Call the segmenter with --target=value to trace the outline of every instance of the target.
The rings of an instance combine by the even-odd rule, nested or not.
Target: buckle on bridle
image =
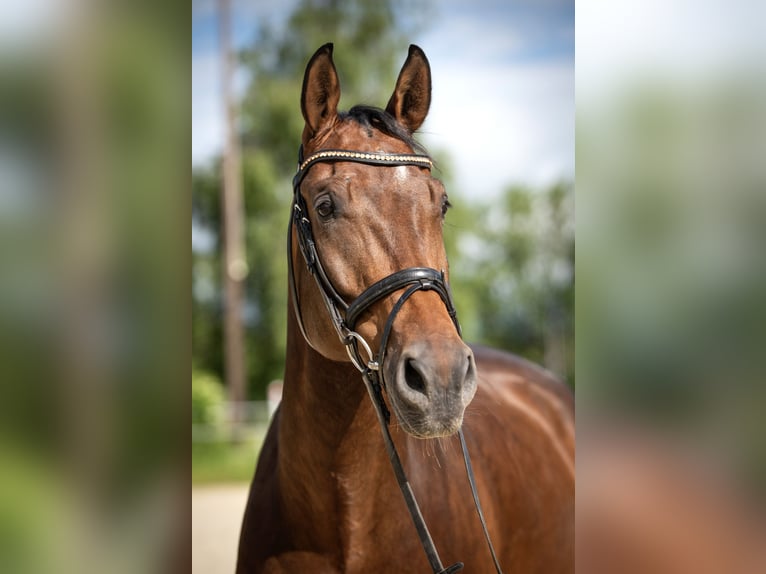
[[[374,356],[370,347],[363,337],[354,330],[348,330],[343,340],[343,344],[346,346],[346,350],[351,361],[358,370],[363,373],[367,371],[379,371],[380,367],[379,362],[375,360]],[[368,360],[365,364],[355,343],[361,344],[361,346],[365,352]]]

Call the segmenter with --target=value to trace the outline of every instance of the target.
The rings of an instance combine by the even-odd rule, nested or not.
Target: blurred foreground
[[[766,421],[763,416],[766,403],[766,297],[766,164],[763,153],[766,148],[766,45],[754,22],[764,22],[765,8],[756,2],[626,2],[608,4],[588,2],[577,4],[577,425],[578,431],[577,570],[590,574],[766,572]]]
[[[190,571],[188,475],[189,278],[189,43],[188,6],[174,3],[100,2],[68,0],[63,2],[4,3],[0,8],[0,392],[0,571],[11,574]]]

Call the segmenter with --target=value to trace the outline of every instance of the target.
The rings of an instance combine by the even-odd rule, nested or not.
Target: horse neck
[[[305,340],[295,318],[294,307],[289,303],[285,376],[281,415],[284,421],[289,421],[292,428],[311,431],[310,441],[302,437],[299,447],[313,442],[312,438],[317,437],[319,444],[310,444],[312,448],[320,450],[323,446],[333,448],[331,439],[340,439],[347,433],[350,422],[359,408],[365,405],[366,393],[360,374],[350,362],[339,362],[328,359],[313,349]]]
[[[319,543],[326,545],[337,544],[332,538],[338,531],[337,526],[348,500],[348,491],[370,492],[383,473],[387,460],[374,411],[359,373],[351,364],[328,360],[308,346],[300,332],[290,308],[288,325],[287,356],[283,396],[280,412],[278,459],[279,481],[288,520],[300,521],[302,529],[314,530],[308,536],[321,539]]]

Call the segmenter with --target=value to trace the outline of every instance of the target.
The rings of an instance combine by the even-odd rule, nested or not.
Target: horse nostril
[[[422,394],[426,394],[426,385],[422,375],[414,365],[415,361],[412,359],[407,359],[405,363],[404,375],[405,381],[410,388]]]
[[[475,376],[475,362],[472,354],[468,354],[468,363],[465,374],[464,381],[468,381],[472,380]]]

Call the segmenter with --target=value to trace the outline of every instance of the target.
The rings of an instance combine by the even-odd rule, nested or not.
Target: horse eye
[[[452,205],[449,201],[448,197],[446,195],[443,197],[442,206],[442,216],[443,218],[446,214],[448,210]]]
[[[315,206],[316,211],[318,215],[322,218],[328,218],[332,216],[334,212],[334,206],[332,201],[329,197],[324,197],[317,202]]]

